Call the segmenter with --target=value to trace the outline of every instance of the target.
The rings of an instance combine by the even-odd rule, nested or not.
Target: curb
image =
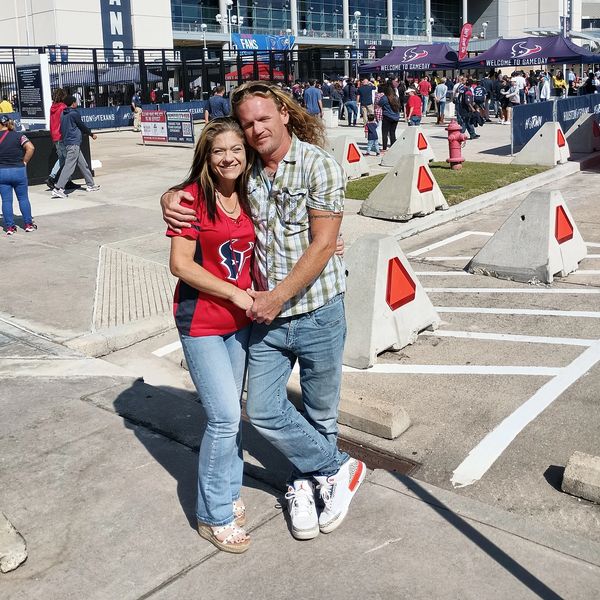
[[[140,342],[168,331],[174,328],[173,316],[169,314],[156,316],[122,326],[106,329],[82,335],[64,342],[65,346],[83,353],[88,356],[98,358],[128,347]]]

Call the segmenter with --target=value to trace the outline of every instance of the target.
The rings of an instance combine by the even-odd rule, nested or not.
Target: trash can
[[[35,151],[31,160],[27,166],[27,170],[29,185],[37,185],[45,182],[57,159],[56,151],[48,130],[35,130],[23,132],[34,145]],[[91,170],[91,159],[89,138],[86,134],[82,136],[81,150]],[[79,169],[78,167],[71,178],[72,180],[84,178]]]
[[[338,127],[338,107],[326,108],[325,106],[323,109],[323,119],[326,127]]]

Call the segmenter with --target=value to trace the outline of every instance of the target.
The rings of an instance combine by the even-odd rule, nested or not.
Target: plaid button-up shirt
[[[250,204],[256,231],[256,243],[254,257],[253,277],[258,290],[269,291],[275,288],[289,273],[311,243],[310,225],[308,215],[308,208],[342,213],[346,180],[340,166],[328,153],[293,136],[290,149],[279,165],[272,182],[264,171],[261,161],[257,160],[248,184]],[[307,313],[322,306],[338,294],[345,291],[345,270],[342,257],[333,255],[320,274],[310,285],[284,304],[280,317],[288,317]]]

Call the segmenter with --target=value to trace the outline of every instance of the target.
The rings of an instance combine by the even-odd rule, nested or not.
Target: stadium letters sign
[[[133,37],[131,19],[131,7],[130,0],[101,0],[101,12],[103,36],[103,44],[106,51],[106,59],[110,62],[123,62],[132,60]]]

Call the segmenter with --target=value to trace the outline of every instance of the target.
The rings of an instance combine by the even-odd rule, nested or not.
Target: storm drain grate
[[[402,475],[410,475],[420,464],[407,458],[397,456],[374,447],[358,443],[343,437],[339,435],[338,440],[338,446],[340,450],[346,452],[352,457],[363,461],[369,469],[382,469],[398,473]]]

